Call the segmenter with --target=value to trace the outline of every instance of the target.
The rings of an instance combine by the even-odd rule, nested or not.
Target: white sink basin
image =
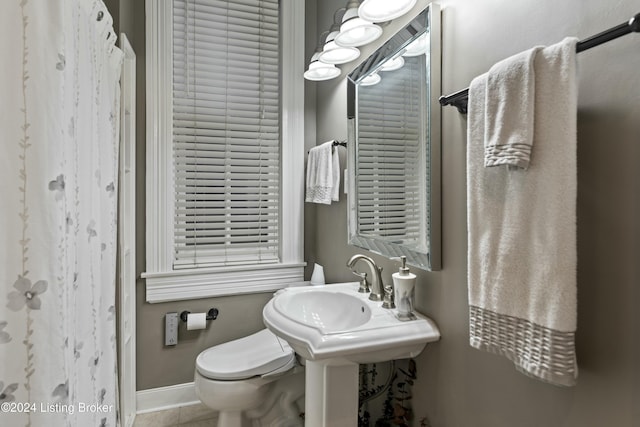
[[[279,314],[303,325],[317,329],[321,334],[328,334],[343,333],[363,325],[371,319],[371,309],[360,298],[341,292],[333,292],[329,290],[309,290],[305,292],[284,292],[274,300],[274,308]]]
[[[433,321],[417,313],[415,320],[401,321],[396,318],[393,310],[382,308],[380,302],[369,301],[367,294],[357,293],[358,284],[354,282],[313,287],[299,287],[287,288],[277,293],[266,305],[263,312],[264,322],[268,329],[287,341],[298,354],[308,360],[340,359],[356,363],[370,363],[417,356],[429,342],[437,341],[440,337],[439,330]]]

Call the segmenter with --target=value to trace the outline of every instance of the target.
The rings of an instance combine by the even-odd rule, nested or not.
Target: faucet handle
[[[391,309],[395,308],[396,307],[394,301],[394,290],[392,285],[388,285],[390,286],[384,286],[384,297],[382,305],[382,308]]]
[[[367,273],[361,273],[356,271],[352,271],[352,273],[360,278],[360,285],[358,291],[360,293],[369,293],[370,289],[369,284],[366,278],[367,277]]]

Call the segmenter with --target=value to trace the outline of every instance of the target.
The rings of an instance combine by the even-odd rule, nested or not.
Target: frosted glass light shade
[[[319,57],[319,61],[329,64],[341,64],[349,62],[356,59],[360,56],[360,51],[354,47],[347,47],[339,46],[333,39],[325,44],[322,52]]]
[[[329,64],[324,63],[316,60],[316,61],[310,63],[308,70],[304,74],[304,78],[308,80],[316,81],[320,81],[329,80],[334,78],[340,75],[341,71],[335,65]]]
[[[359,17],[371,22],[383,22],[391,20],[403,15],[409,11],[415,5],[417,0],[364,0],[360,6],[358,12]]]
[[[383,64],[380,68],[381,71],[393,71],[399,69],[403,67],[405,62],[403,57],[401,56],[396,57],[396,58],[389,60]]]
[[[372,86],[379,83],[381,81],[381,77],[378,73],[374,73],[369,75],[362,79],[359,83],[359,85],[364,86]]]
[[[381,27],[373,23],[358,17],[355,17],[343,23],[340,28],[340,33],[336,36],[335,41],[339,46],[348,47],[355,47],[367,44],[379,38],[383,31]]]
[[[429,45],[428,33],[425,33],[418,38],[412,42],[407,46],[403,56],[408,57],[412,57],[422,55],[428,51]]]

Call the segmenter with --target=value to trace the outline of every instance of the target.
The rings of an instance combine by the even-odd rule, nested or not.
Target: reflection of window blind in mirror
[[[278,261],[280,116],[279,95],[279,8],[277,0],[246,0],[240,3],[211,0],[173,0],[173,125],[175,196],[174,238],[175,242],[174,267],[229,265]]]
[[[386,241],[426,250],[426,226],[425,222],[426,202],[424,187],[426,176],[418,171],[422,171],[426,162],[425,125],[427,96],[425,87],[426,75],[425,55],[405,58],[405,66],[397,71],[379,72],[382,78],[376,86],[358,86],[357,184],[358,198],[357,203],[359,230],[363,236],[381,237]]]

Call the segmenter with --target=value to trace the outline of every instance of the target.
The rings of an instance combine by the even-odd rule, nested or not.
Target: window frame
[[[172,132],[172,2],[164,0],[146,0],[146,271],[142,275],[146,283],[146,300],[150,303],[272,291],[304,281],[304,274],[304,178],[304,2],[293,0],[280,0],[280,33],[291,36],[280,37],[280,48],[282,56],[281,81],[287,83],[281,85],[280,220],[280,263],[203,268],[173,269],[173,232],[174,210]]]

